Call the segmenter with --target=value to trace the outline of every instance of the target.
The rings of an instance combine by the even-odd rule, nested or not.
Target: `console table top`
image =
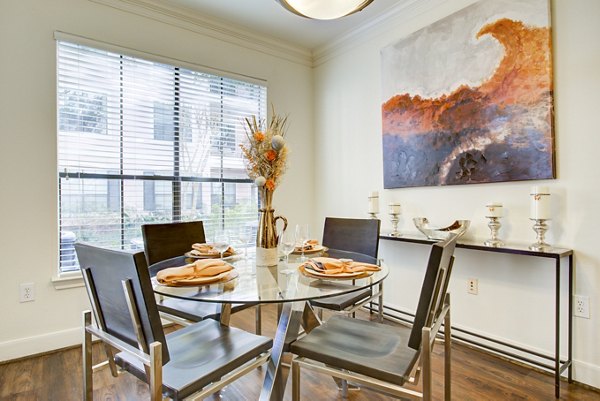
[[[456,248],[460,248],[491,252],[502,253],[525,255],[540,257],[553,258],[555,259],[573,255],[573,249],[554,247],[546,251],[538,251],[530,250],[526,244],[514,244],[510,243],[497,247],[493,247],[484,245],[482,240],[474,240],[459,238]],[[398,237],[392,236],[388,233],[384,233],[379,236],[380,239],[404,242],[424,244],[431,244],[437,241],[429,239],[421,233],[403,233]]]

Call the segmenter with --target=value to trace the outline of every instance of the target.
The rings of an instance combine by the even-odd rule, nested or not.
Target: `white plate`
[[[217,259],[221,258],[219,253],[199,254],[192,254],[190,250],[183,255],[190,258],[201,259]],[[224,260],[232,257],[238,254],[234,251],[233,253],[229,254],[226,251],[224,254],[225,256],[223,258]]]
[[[315,245],[312,249],[304,251],[304,254],[319,253],[317,252],[327,251],[329,248],[325,246],[321,245]],[[294,250],[292,253],[292,254],[297,255],[301,255],[303,251],[299,250]]]
[[[334,279],[345,279],[354,278],[360,276],[367,277],[372,275],[373,271],[359,272],[353,272],[333,274],[329,274],[318,272],[314,270],[310,269],[305,269],[306,274],[313,276]]]

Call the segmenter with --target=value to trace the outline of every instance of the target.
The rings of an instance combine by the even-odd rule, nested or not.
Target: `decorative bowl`
[[[446,227],[438,228],[433,228],[429,227],[429,222],[427,218],[423,217],[412,218],[415,225],[428,239],[443,240],[447,239],[451,234],[456,234],[454,235],[460,236],[464,234],[468,228],[470,224],[470,220],[456,220],[450,225]]]

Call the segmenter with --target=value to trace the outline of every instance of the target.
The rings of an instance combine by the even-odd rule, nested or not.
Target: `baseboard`
[[[16,339],[0,343],[0,361],[7,361],[47,352],[76,345],[81,344],[82,332],[80,327],[48,333],[37,336]]]
[[[81,345],[83,333],[80,327],[70,329],[41,335],[18,339],[0,343],[0,364],[6,361],[16,360],[51,352],[66,348]],[[166,320],[161,320],[165,328],[176,325],[174,323]],[[93,337],[94,341],[97,338]]]
[[[573,377],[575,381],[576,381],[600,390],[600,367],[583,361],[573,360]]]

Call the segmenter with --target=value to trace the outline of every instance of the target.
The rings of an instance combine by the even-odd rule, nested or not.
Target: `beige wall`
[[[551,222],[548,238],[551,243],[576,249],[576,274],[575,293],[590,296],[591,319],[574,318],[575,379],[600,387],[600,303],[597,296],[600,290],[600,256],[598,249],[597,228],[600,224],[599,208],[600,200],[600,170],[597,165],[600,134],[596,120],[600,87],[600,48],[596,39],[600,36],[600,2],[596,0],[553,1],[555,75],[556,139],[558,180],[444,187],[430,187],[383,190],[380,107],[381,103],[380,49],[417,30],[470,4],[472,0],[439,1],[435,9],[427,10],[426,4],[399,14],[396,18],[374,27],[352,46],[340,46],[315,69],[315,144],[317,180],[315,189],[316,224],[326,215],[366,217],[368,193],[379,189],[381,210],[392,200],[402,203],[401,230],[415,232],[412,217],[427,216],[434,225],[442,226],[458,218],[473,220],[467,237],[483,240],[490,235],[482,207],[490,200],[504,203],[506,214],[500,236],[513,242],[530,243],[535,239],[529,219],[529,188],[536,184],[548,185],[552,192],[552,214],[557,217]],[[524,257],[459,250],[451,285],[454,323],[458,326],[543,351],[553,351],[554,287],[554,268],[551,260],[534,260]],[[382,241],[380,254],[391,267],[392,273],[386,284],[386,303],[414,311],[427,250],[423,246]],[[479,279],[479,296],[467,295],[467,278]],[[384,229],[390,229],[389,215],[381,214]]]
[[[0,0],[0,164],[3,172],[0,176],[2,192],[0,199],[0,248],[2,252],[0,291],[0,309],[2,317],[0,325],[0,361],[78,343],[81,311],[89,306],[83,287],[56,291],[50,280],[57,268],[57,242],[56,91],[56,68],[54,31],[61,31],[132,49],[266,80],[268,87],[268,101],[274,105],[278,113],[289,114],[290,166],[274,199],[276,211],[288,216],[290,222],[307,221],[313,212],[312,169],[312,71],[310,67],[246,47],[242,40],[225,41],[85,0]],[[36,301],[27,303],[18,303],[18,283],[35,282]],[[302,188],[302,196],[298,197],[298,188]]]

